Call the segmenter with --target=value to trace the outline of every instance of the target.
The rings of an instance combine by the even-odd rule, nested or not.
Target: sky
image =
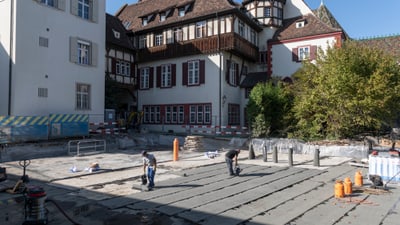
[[[311,9],[316,9],[323,2],[346,32],[351,38],[357,39],[361,39],[396,35],[400,35],[400,25],[398,21],[400,21],[400,0],[304,0]],[[126,3],[129,4],[137,3],[137,0],[106,0],[106,12],[110,14],[114,15],[118,9]],[[236,0],[234,1],[241,2],[240,0]]]

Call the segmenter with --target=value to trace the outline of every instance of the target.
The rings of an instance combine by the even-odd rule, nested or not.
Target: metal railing
[[[71,155],[81,156],[82,155],[94,154],[106,152],[106,141],[104,140],[92,139],[89,139],[85,140],[70,140],[68,143],[68,154]]]

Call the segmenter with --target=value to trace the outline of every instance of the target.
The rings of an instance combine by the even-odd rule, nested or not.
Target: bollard
[[[289,148],[288,154],[288,158],[289,166],[293,166],[293,148]]]
[[[249,146],[249,154],[248,159],[255,159],[255,155],[254,151],[253,146],[251,143]]]
[[[344,196],[344,186],[342,181],[341,180],[337,180],[334,187],[335,198],[343,198]]]
[[[274,163],[278,163],[278,153],[277,146],[274,146],[273,153],[273,161]]]
[[[344,194],[347,195],[351,195],[352,193],[352,183],[350,178],[348,177],[347,176],[344,180]]]
[[[363,177],[361,171],[357,171],[355,174],[355,180],[354,178],[355,182],[355,186],[363,186]]]
[[[179,142],[177,138],[175,138],[173,142],[173,161],[178,161],[179,144]]]
[[[263,153],[263,161],[266,162],[267,162],[267,146],[264,146]]]
[[[318,148],[316,148],[314,152],[314,166],[319,167],[320,165],[319,154],[320,152]]]

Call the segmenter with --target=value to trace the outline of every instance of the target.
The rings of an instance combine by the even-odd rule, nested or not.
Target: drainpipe
[[[9,82],[8,87],[9,85],[8,96],[8,116],[12,115],[11,114],[11,103],[12,97],[11,99],[12,89],[12,75],[13,53],[14,55],[13,46],[14,38],[13,40],[14,31],[14,27],[13,29],[14,23],[14,0],[11,0],[10,11],[10,48],[9,67]]]
[[[218,29],[217,42],[217,46],[219,57],[219,101],[218,99],[219,105],[219,126],[221,130],[222,122],[222,67],[221,69],[222,63],[222,57],[220,47],[220,31],[221,31],[219,18],[218,16],[218,12],[216,12],[216,16],[218,23]]]

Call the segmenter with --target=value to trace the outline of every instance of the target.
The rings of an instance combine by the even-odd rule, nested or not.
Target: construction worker
[[[235,167],[239,166],[238,165],[238,154],[240,153],[240,149],[231,149],[233,150],[229,150],[225,155],[225,161],[226,161],[230,177],[231,176],[233,176],[238,175],[238,174],[234,172],[233,167],[233,162],[235,162]]]
[[[145,149],[143,152],[142,150],[143,162],[143,167],[144,175],[148,174],[147,175],[148,181],[148,189],[149,191],[153,189],[154,187],[154,179],[156,171],[157,166],[157,162],[155,157],[153,154],[149,154]]]

